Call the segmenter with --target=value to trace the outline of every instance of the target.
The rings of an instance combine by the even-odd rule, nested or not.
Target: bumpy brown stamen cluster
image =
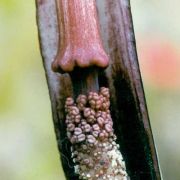
[[[119,145],[115,143],[116,137],[113,131],[113,121],[112,121],[109,108],[110,104],[109,98],[110,96],[108,88],[102,87],[98,93],[94,92],[90,92],[87,96],[83,95],[79,95],[76,100],[76,102],[70,97],[66,98],[65,108],[67,115],[66,114],[67,135],[69,139],[72,144],[72,157],[74,161],[75,165],[75,170],[78,175],[79,173],[79,179],[96,180],[106,179],[107,180],[127,180],[127,175],[125,169],[125,165],[122,159],[122,155],[118,149]]]

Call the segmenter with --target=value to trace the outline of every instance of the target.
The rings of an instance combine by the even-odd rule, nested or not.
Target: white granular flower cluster
[[[71,151],[72,149],[72,157],[75,164],[75,172],[79,175],[79,179],[96,180],[127,180],[127,174],[125,168],[125,164],[123,160],[122,156],[119,150],[119,145],[115,143],[116,137],[113,128],[113,122],[111,117],[109,108],[110,104],[109,97],[110,97],[109,88],[101,87],[99,93],[91,92],[87,95],[79,95],[75,101],[70,96],[66,100],[65,107],[66,115],[67,135],[69,139],[72,144]]]

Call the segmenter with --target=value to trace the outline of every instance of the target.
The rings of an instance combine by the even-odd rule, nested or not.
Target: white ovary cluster
[[[75,102],[72,97],[67,97],[65,105],[66,117],[67,135],[69,139],[72,144],[71,151],[72,149],[72,157],[75,164],[75,172],[79,175],[79,179],[96,180],[127,180],[127,174],[125,168],[125,164],[123,160],[122,156],[119,150],[119,145],[115,143],[116,137],[113,128],[113,122],[111,117],[109,108],[110,104],[109,96],[110,98],[109,88],[101,87],[99,93],[91,92],[87,95],[79,95]]]

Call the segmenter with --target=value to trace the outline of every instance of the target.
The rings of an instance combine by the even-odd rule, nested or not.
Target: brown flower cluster
[[[114,179],[123,180],[127,179],[124,162],[123,162],[121,154],[115,141],[116,137],[113,130],[113,122],[111,117],[109,108],[110,104],[109,98],[110,96],[108,88],[102,87],[98,93],[94,92],[90,92],[87,96],[83,95],[79,95],[76,100],[76,102],[70,97],[67,98],[65,103],[66,119],[67,131],[67,135],[69,139],[72,144],[72,157],[74,161],[75,165],[75,170],[79,175],[80,179],[98,180],[103,179]]]

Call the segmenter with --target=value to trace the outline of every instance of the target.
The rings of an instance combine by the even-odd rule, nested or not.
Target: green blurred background
[[[47,86],[38,44],[38,38],[35,15],[35,4],[34,0],[0,0],[0,101],[0,180],[65,180],[62,171],[59,165],[59,159],[51,116],[51,112]],[[179,129],[180,125],[179,111],[180,107],[180,63],[179,59],[180,55],[180,25],[179,21],[180,15],[179,11],[180,1],[178,0],[171,1],[167,0],[132,0],[131,3],[136,36],[138,53],[141,71],[143,79],[152,128],[157,147],[163,176],[164,180],[180,180],[180,174],[179,168],[180,162],[180,146],[179,139],[180,133]]]

